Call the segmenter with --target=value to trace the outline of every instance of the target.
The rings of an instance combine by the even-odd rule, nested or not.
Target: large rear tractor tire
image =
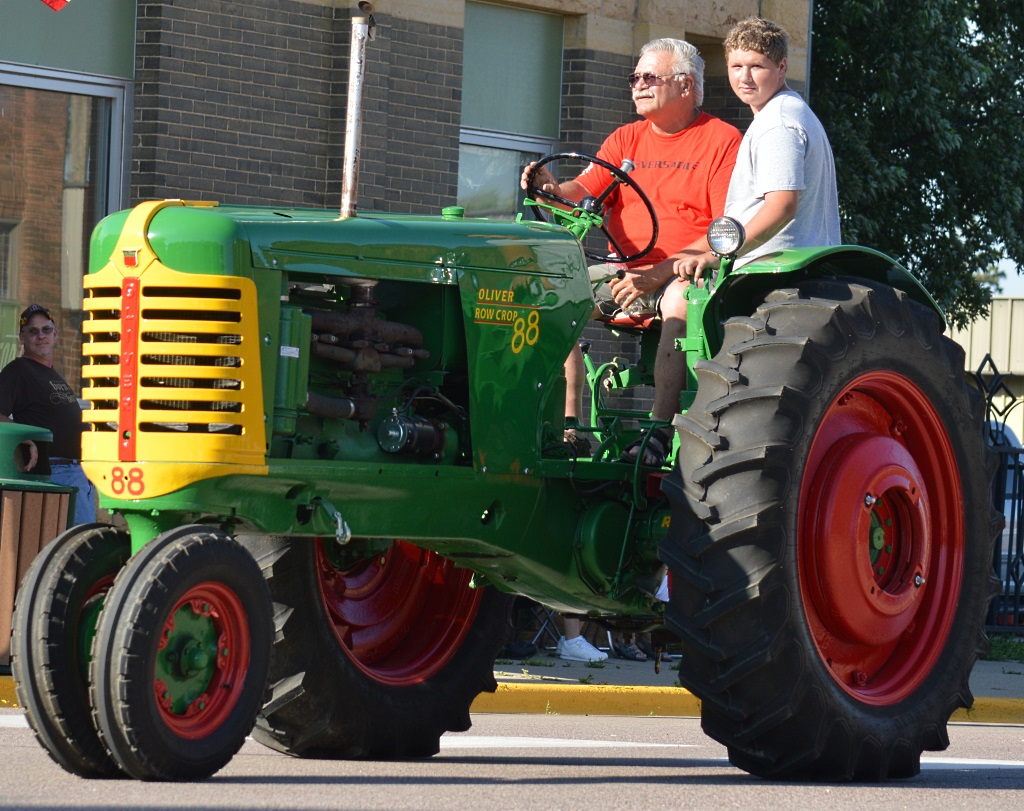
[[[492,663],[508,635],[511,597],[490,588],[470,588],[471,573],[430,552],[396,540],[385,552],[355,563],[337,558],[334,541],[269,537],[243,538],[264,570],[275,605],[276,639],[270,686],[272,693],[257,721],[253,737],[274,750],[301,757],[394,759],[432,756],[438,752],[440,736],[447,731],[463,731],[470,727],[469,707],[479,692],[496,690]]]
[[[269,593],[258,566],[242,545],[216,529],[195,525],[168,531],[144,546],[117,577],[100,618],[93,649],[90,684],[95,723],[105,744],[124,772],[140,780],[194,780],[206,778],[227,764],[245,741],[264,698],[271,653],[272,611]]]
[[[917,775],[922,751],[947,748],[947,722],[953,710],[973,704],[967,680],[978,655],[987,649],[983,618],[997,587],[990,562],[1000,520],[990,504],[994,461],[982,442],[982,399],[965,383],[963,350],[944,336],[937,314],[890,287],[858,279],[817,279],[771,293],[752,316],[727,321],[722,349],[713,360],[697,364],[698,392],[690,412],[676,419],[681,446],[678,467],[663,485],[673,508],[672,528],[660,551],[673,576],[667,624],[684,642],[679,681],[701,699],[704,732],[728,747],[731,763],[758,776],[787,779],[876,780]]]
[[[87,523],[67,530],[44,548],[29,567],[18,593],[13,625],[12,670],[17,687],[17,697],[36,736],[53,760],[68,772],[86,778],[113,778],[125,776],[101,741],[92,721],[88,690],[89,651],[104,598],[131,553],[129,536],[108,526]]]

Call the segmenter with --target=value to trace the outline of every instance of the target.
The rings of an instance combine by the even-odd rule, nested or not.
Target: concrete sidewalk
[[[551,652],[542,652],[524,662],[501,660],[494,667],[499,690],[493,694],[480,694],[472,706],[472,712],[487,713],[616,715],[700,717],[700,701],[679,686],[676,661],[662,663],[657,673],[653,662],[637,662],[611,658],[598,665],[560,660]],[[952,717],[952,722],[1024,724],[1024,663],[979,661],[972,672],[969,684],[976,700],[971,710],[957,710]],[[10,675],[0,675],[0,707],[18,707],[14,685]]]
[[[678,685],[678,660],[661,663],[658,673],[653,662],[638,662],[613,658],[595,665],[561,660],[551,651],[544,651],[523,662],[502,660],[494,666],[499,689],[495,694],[481,694],[471,707],[474,712],[584,714],[591,715],[700,716],[700,700]],[[976,664],[969,681],[975,700],[972,710],[958,709],[951,718],[952,722],[1024,724],[1024,663],[982,660]]]

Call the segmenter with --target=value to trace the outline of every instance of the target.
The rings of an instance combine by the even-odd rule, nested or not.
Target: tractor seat
[[[653,312],[642,312],[630,314],[620,310],[611,318],[603,322],[609,327],[618,330],[645,330],[650,329],[652,325],[656,326],[660,321],[657,313]]]

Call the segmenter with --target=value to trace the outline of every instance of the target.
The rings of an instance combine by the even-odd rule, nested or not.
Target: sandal
[[[663,429],[656,429],[651,433],[644,450],[642,465],[649,467],[663,467],[672,447],[672,436]],[[629,445],[620,455],[620,461],[635,463],[644,440],[643,436]]]
[[[613,640],[613,649],[617,658],[626,659],[636,661],[647,661],[648,656],[633,643],[620,643]]]
[[[649,658],[653,660],[657,658],[651,645],[645,641],[637,641],[637,647],[645,654],[645,658]],[[661,650],[660,662],[670,662],[671,658],[667,651]]]
[[[593,453],[590,442],[588,438],[571,429],[565,429],[563,436],[563,443],[568,446],[575,458],[591,458]]]

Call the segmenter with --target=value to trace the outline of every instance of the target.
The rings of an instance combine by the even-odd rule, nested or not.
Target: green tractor
[[[996,588],[990,557],[1001,520],[989,498],[994,462],[982,441],[982,399],[965,383],[963,352],[943,334],[943,318],[926,290],[899,264],[872,250],[851,246],[785,251],[733,269],[743,230],[724,218],[708,234],[724,261],[713,288],[689,287],[688,335],[677,343],[692,371],[674,423],[678,446],[665,470],[618,461],[622,448],[659,426],[615,394],[651,383],[657,323],[613,323],[640,336],[639,358],[588,364],[592,407],[587,425],[597,448],[587,459],[564,442],[565,362],[595,305],[583,242],[622,183],[636,188],[625,169],[607,165],[610,186],[594,201],[538,200],[536,223],[472,219],[453,206],[434,216],[354,214],[362,59],[370,19],[354,18],[342,212],[153,201],[105,218],[94,230],[83,307],[84,467],[118,524],[73,526],[42,551],[21,583],[13,621],[12,662],[18,698],[39,741],[58,765],[84,778],[203,779],[226,765],[249,735],[283,754],[321,758],[406,758],[434,755],[444,732],[468,729],[473,698],[496,688],[492,664],[509,636],[515,595],[612,625],[669,629],[683,643],[679,679],[702,703],[702,726],[742,769],[767,778],[845,780],[916,775],[922,750],[944,749],[950,713],[972,703],[967,677],[986,642],[983,617]],[[671,585],[668,603],[654,597],[667,572]]]
[[[108,217],[95,229],[84,307],[85,469],[126,529],[88,524],[67,530],[36,561],[22,586],[16,611],[13,666],[21,702],[41,743],[60,765],[79,776],[182,780],[204,778],[227,764],[248,735],[280,752],[306,757],[403,758],[436,754],[443,732],[468,728],[473,697],[495,687],[492,663],[510,632],[510,601],[521,594],[559,611],[674,632],[683,643],[679,681],[702,700],[702,725],[741,769],[770,778],[881,779],[917,774],[922,750],[943,749],[950,713],[971,703],[967,677],[986,644],[982,621],[994,589],[990,561],[997,526],[989,491],[993,468],[982,440],[981,399],[965,384],[962,351],[943,334],[943,318],[922,286],[896,262],[872,250],[847,246],[784,252],[732,270],[743,231],[727,219],[714,222],[710,239],[726,260],[713,288],[692,287],[685,351],[693,374],[676,418],[677,450],[669,471],[618,461],[620,449],[655,426],[645,413],[622,409],[612,390],[649,383],[653,327],[632,326],[642,337],[640,359],[591,366],[593,458],[578,458],[563,441],[564,361],[594,307],[582,236],[601,221],[601,205],[542,205],[553,223],[475,220],[450,207],[437,216],[391,216],[157,201]],[[667,605],[652,597],[667,568],[672,590]]]

